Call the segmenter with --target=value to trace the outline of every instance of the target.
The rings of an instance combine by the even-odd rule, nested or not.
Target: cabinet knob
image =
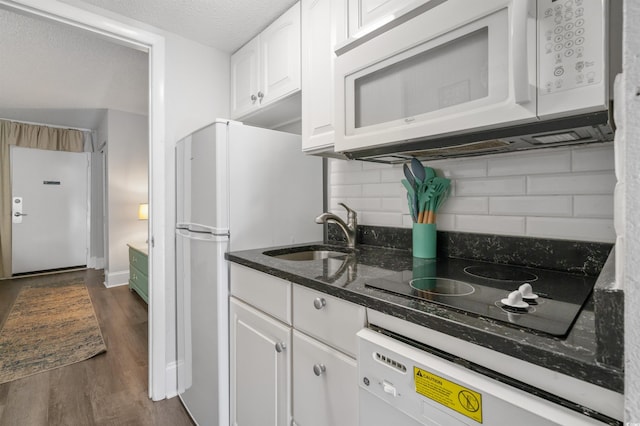
[[[326,300],[323,298],[317,297],[319,298],[315,298],[313,302],[315,308],[319,310],[323,308],[326,304]]]
[[[326,368],[324,364],[315,364],[313,367],[313,371],[315,375],[319,377],[320,376],[324,373],[326,372]]]
[[[260,98],[260,102],[261,104],[263,97],[264,99],[264,94],[260,91],[259,90],[258,95],[257,93],[259,100]]]
[[[275,344],[275,348],[276,352],[280,353],[284,351],[286,348],[286,344],[283,342],[278,342]]]
[[[253,104],[254,103],[255,103],[257,99],[256,95],[254,94],[252,94],[250,98]]]

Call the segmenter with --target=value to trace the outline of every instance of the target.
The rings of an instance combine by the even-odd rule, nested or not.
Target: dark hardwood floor
[[[29,426],[52,425],[194,425],[178,398],[154,402],[148,398],[148,361],[147,348],[148,336],[147,305],[136,294],[129,291],[127,286],[106,289],[103,284],[104,279],[102,271],[87,270],[35,277],[25,277],[0,281],[0,324],[3,324],[21,287],[35,283],[56,282],[75,277],[84,277],[94,306],[107,348],[107,352],[85,361],[0,385],[0,426],[11,425]]]

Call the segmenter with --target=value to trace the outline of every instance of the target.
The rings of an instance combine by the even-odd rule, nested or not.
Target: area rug
[[[0,332],[0,383],[4,383],[56,368],[65,366],[85,360],[106,351],[106,346],[104,342],[87,288],[83,283],[76,283],[25,287],[20,292]]]

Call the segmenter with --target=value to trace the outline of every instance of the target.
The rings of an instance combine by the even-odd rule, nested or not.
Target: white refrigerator
[[[177,375],[179,396],[195,422],[200,425],[229,425],[229,270],[223,255],[229,250],[242,250],[322,240],[322,227],[313,221],[323,208],[322,163],[320,158],[302,154],[300,136],[248,126],[226,120],[218,120],[179,141],[176,147],[176,249]]]

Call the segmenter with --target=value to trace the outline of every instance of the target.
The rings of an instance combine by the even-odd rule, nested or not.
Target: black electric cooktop
[[[556,271],[450,258],[439,260],[430,260],[414,258],[413,270],[401,271],[383,278],[369,280],[365,286],[446,306],[451,308],[557,336],[565,336],[569,331],[592,290],[597,278]],[[530,292],[526,285],[532,286]],[[513,292],[519,291],[520,295]]]

